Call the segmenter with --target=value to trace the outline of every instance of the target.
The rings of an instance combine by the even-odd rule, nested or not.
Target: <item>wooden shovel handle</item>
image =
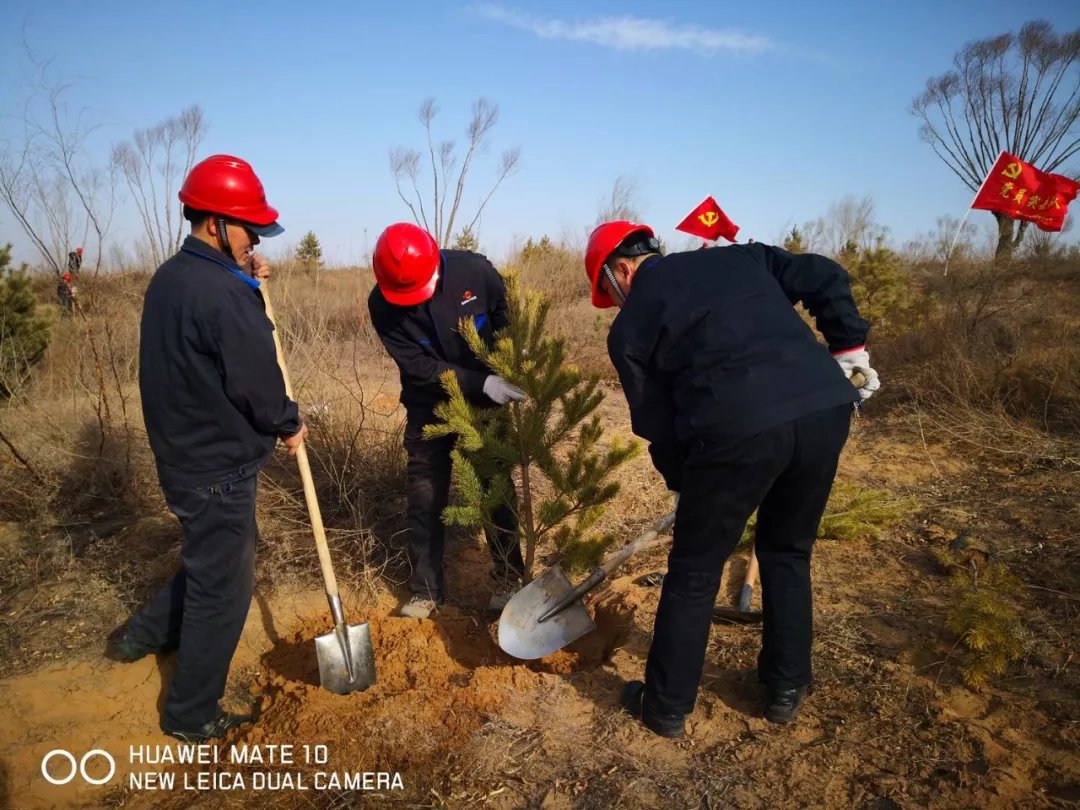
[[[302,442],[297,450],[296,457],[298,464],[306,503],[313,532],[327,595],[331,597],[338,597],[338,587],[330,556],[321,513],[305,444]],[[261,285],[266,314],[274,327],[273,336],[277,360],[283,376],[286,393],[289,398],[293,399],[293,391],[267,287],[269,287],[264,279]]]
[[[751,545],[750,554],[750,558],[748,562],[744,578],[744,585],[748,586],[752,589],[755,585],[758,577],[759,569],[759,563],[756,554],[756,548]]]
[[[676,513],[673,511],[658,520],[634,540],[611,555],[600,567],[604,578],[619,567],[634,554],[658,541],[661,536],[669,531],[674,523]]]
[[[856,371],[852,375],[850,379],[851,384],[856,388],[861,388],[867,383],[867,377],[861,372]]]

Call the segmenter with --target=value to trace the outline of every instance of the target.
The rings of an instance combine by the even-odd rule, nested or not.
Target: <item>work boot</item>
[[[645,726],[658,735],[667,738],[682,738],[685,734],[685,716],[674,714],[662,714],[653,710],[645,698],[645,684],[641,681],[629,681],[624,688],[619,701],[622,708],[630,714],[642,721]]]
[[[513,596],[521,590],[521,585],[519,580],[501,579],[492,579],[491,590],[491,595],[487,607],[487,611],[492,612],[501,612]]]
[[[245,714],[223,713],[215,720],[204,724],[197,729],[181,729],[169,728],[163,722],[161,728],[165,734],[187,743],[198,743],[223,738],[229,730],[253,722],[253,716]]]
[[[404,606],[399,610],[399,616],[407,618],[423,619],[427,619],[433,611],[437,609],[439,603],[432,599],[415,593]]]
[[[780,724],[792,723],[802,703],[810,692],[810,688],[807,684],[793,689],[780,690],[766,685],[765,710],[765,718],[770,722]]]
[[[132,663],[152,654],[168,654],[178,649],[179,643],[169,643],[159,646],[148,646],[139,642],[132,640],[125,629],[112,633],[107,641],[105,653],[105,657],[110,660],[123,663]]]

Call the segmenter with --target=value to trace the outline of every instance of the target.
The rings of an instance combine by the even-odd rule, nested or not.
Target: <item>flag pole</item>
[[[943,276],[947,276],[949,261],[953,250],[958,240],[964,226],[973,208],[972,207],[977,200],[983,189],[989,181],[994,167],[1005,153],[1005,149],[1001,151],[993,163],[984,180],[976,192],[971,204],[969,204],[951,243],[946,257]]]

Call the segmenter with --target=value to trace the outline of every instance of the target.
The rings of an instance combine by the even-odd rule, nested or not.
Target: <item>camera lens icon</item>
[[[115,759],[106,751],[102,749],[93,749],[85,753],[78,761],[70,751],[58,748],[50,751],[44,756],[41,762],[41,771],[43,778],[51,784],[61,786],[68,784],[74,780],[77,775],[90,785],[99,786],[107,783],[115,776],[116,766]],[[101,757],[108,765],[108,770],[106,776],[100,778],[90,777],[86,766],[96,757]],[[58,778],[50,773],[50,761],[56,758],[66,760],[70,768],[66,776]]]

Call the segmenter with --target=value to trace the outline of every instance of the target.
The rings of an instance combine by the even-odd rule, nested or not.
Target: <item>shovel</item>
[[[321,686],[331,692],[342,695],[366,689],[376,682],[373,650],[368,623],[347,625],[330,556],[313,479],[305,445],[301,443],[296,454],[305,497],[325,584],[326,593],[334,625],[334,630],[315,639]],[[283,376],[287,397],[293,398],[292,388],[265,281],[262,286],[266,315],[274,326],[273,337],[277,358]]]
[[[669,531],[675,520],[675,511],[661,519],[630,543],[613,554],[585,580],[575,588],[560,566],[553,567],[523,588],[508,602],[501,614],[498,631],[499,647],[514,657],[527,660],[543,658],[595,629],[595,625],[581,599],[583,595],[598,586],[607,576],[640,550],[652,544],[663,534]]]
[[[758,561],[753,548],[751,548],[751,555],[747,565],[743,583],[737,605],[733,606],[714,606],[712,617],[734,623],[756,624],[762,622],[762,612],[750,610],[751,601],[758,574]]]

